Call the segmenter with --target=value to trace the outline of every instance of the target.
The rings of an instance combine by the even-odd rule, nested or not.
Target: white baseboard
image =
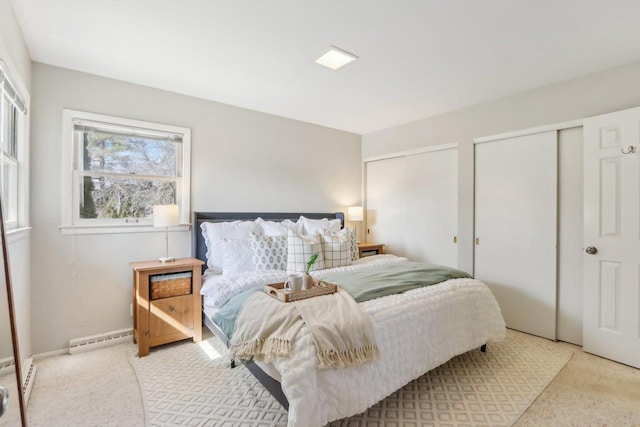
[[[69,345],[69,354],[77,354],[123,343],[132,343],[133,332],[133,328],[128,328],[85,337],[70,340]]]
[[[70,354],[69,353],[68,347],[64,349],[55,350],[51,351],[42,353],[35,354],[32,356],[35,361],[39,360],[54,356]]]
[[[11,357],[1,358],[0,361],[0,376],[8,375],[11,374],[15,372],[15,365],[14,360],[12,355]]]

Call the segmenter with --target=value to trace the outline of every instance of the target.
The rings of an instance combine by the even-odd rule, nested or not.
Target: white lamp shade
[[[363,221],[363,207],[361,206],[356,206],[352,207],[348,207],[347,216],[347,220],[352,221]]]
[[[153,227],[167,227],[177,225],[179,225],[179,206],[175,204],[170,205],[157,205],[153,206]]]

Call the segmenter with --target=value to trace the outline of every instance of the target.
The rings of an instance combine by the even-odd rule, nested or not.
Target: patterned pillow
[[[249,242],[253,252],[253,265],[255,269],[259,271],[270,270],[286,270],[287,266],[287,236],[283,235],[279,236],[266,236],[258,235],[254,233],[250,233]]]
[[[319,235],[302,235],[291,230],[288,233],[287,266],[287,271],[292,272],[305,272],[307,262],[314,253],[318,254],[316,261],[309,271],[321,270],[325,268],[321,239]]]
[[[359,252],[356,237],[356,233],[354,229],[347,229],[349,233],[350,239],[350,243],[351,261],[355,261],[359,259]]]
[[[344,229],[337,232],[323,231],[320,234],[322,245],[324,258],[325,268],[330,268],[350,265],[352,261],[351,247],[351,236],[348,229]]]

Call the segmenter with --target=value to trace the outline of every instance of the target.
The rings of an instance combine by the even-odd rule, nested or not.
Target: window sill
[[[19,227],[21,228],[16,228],[8,230],[6,230],[7,242],[9,244],[16,242],[25,238],[29,235],[29,231],[31,230],[31,227]]]
[[[151,225],[101,225],[99,226],[60,226],[61,233],[64,235],[83,235],[106,234],[119,234],[140,233],[161,232],[165,232],[165,227],[154,227]],[[190,224],[182,224],[177,226],[169,227],[169,232],[180,231],[189,231],[191,226]]]

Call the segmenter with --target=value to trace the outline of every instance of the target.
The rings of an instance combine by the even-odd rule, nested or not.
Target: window
[[[0,60],[0,109],[1,183],[5,221],[7,229],[16,229],[20,223],[25,222],[26,214],[20,207],[25,205],[27,198],[27,182],[23,168],[24,148],[22,142],[23,132],[26,121],[25,116],[27,111],[26,104],[23,97],[19,95],[15,85],[9,76],[6,64]]]
[[[71,171],[65,171],[64,185],[69,189],[63,209],[63,230],[84,228],[92,232],[131,231],[152,225],[151,217],[154,204],[176,204],[180,205],[181,223],[187,224],[189,212],[189,183],[190,133],[189,129],[75,111],[65,109],[65,138],[71,167]]]

